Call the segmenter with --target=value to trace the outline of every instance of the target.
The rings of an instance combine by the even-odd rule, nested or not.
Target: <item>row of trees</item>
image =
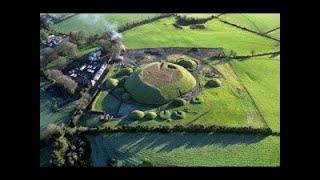
[[[214,16],[213,15],[207,18],[200,18],[188,17],[184,15],[185,16],[176,15],[176,24],[181,26],[185,26],[197,24],[202,24],[207,22],[207,21],[212,19],[216,17]]]

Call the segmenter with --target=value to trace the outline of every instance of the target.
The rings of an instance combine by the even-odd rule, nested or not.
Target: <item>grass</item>
[[[279,39],[280,39],[280,29],[278,29],[276,30],[271,32],[266,35],[268,35],[274,38]]]
[[[127,114],[134,110],[151,111],[158,111],[156,106],[149,106],[145,105],[143,106],[130,103],[122,103],[118,113],[124,116],[118,120],[104,123],[103,126],[113,127],[116,126],[121,126],[125,124],[133,127],[138,125],[152,127],[157,127],[161,125],[166,126],[182,125],[187,126],[196,124],[200,124],[206,126],[214,125],[228,127],[250,127],[260,129],[268,128],[260,115],[248,93],[245,91],[243,86],[234,72],[228,63],[224,64],[218,64],[214,66],[223,74],[225,79],[221,79],[222,83],[222,87],[209,89],[205,88],[197,96],[205,100],[202,104],[190,104],[180,107],[173,107],[169,105],[166,109],[173,111],[181,110],[186,112],[186,118],[179,120],[171,120],[165,121],[158,118],[154,120],[136,121],[131,120],[125,117]],[[200,79],[202,86],[206,83],[207,79],[200,75]],[[107,99],[102,95],[97,101],[101,102]],[[105,108],[112,103],[107,103]]]
[[[107,30],[107,28],[115,28],[118,26],[124,25],[124,24],[138,21],[152,17],[153,17],[159,14],[127,14],[123,13],[125,14],[80,14],[54,25],[53,29],[59,32],[68,34],[72,31],[79,30],[85,30],[89,32],[91,34],[101,34]]]
[[[121,103],[121,101],[120,101],[112,95],[107,91],[100,91],[98,95],[93,103],[92,107],[92,111],[103,112],[114,114],[118,114],[117,113],[120,107]]]
[[[106,162],[108,158],[116,158],[123,166],[136,166],[144,162],[148,162],[155,166],[280,166],[280,146],[279,137],[273,136],[237,135],[230,134],[218,135],[183,133],[162,134],[160,133],[118,133],[116,134],[101,134],[89,137],[92,149],[91,160],[93,166],[106,166]]]
[[[272,130],[276,132],[280,132],[280,61],[279,57],[275,58],[263,57],[256,57],[258,58],[253,58],[243,61],[232,61],[231,63],[235,71],[238,75],[243,83],[247,88],[250,93],[253,97],[256,103],[264,117],[268,125]]]
[[[49,83],[47,82],[40,82],[40,138],[42,138],[44,134],[45,130],[50,123],[56,124],[60,124],[64,123],[66,124],[71,117],[73,112],[75,109],[76,105],[76,101],[70,103],[60,108],[56,111],[53,111],[54,98],[48,93],[46,92],[44,88]]]
[[[233,50],[239,55],[249,55],[253,49],[257,53],[269,52],[279,50],[278,42],[266,38],[231,26],[223,23],[216,19],[209,21],[205,23],[206,29],[196,30],[190,29],[187,27],[183,29],[178,29],[173,26],[176,20],[172,17],[169,17],[155,21],[151,23],[140,26],[123,33],[124,37],[124,43],[128,49],[143,48],[170,47],[206,47],[216,48],[223,47],[226,54]]]
[[[128,92],[132,95],[132,98],[141,103],[148,104],[162,104],[166,103],[175,98],[180,96],[180,92],[184,94],[185,93],[191,91],[196,84],[196,82],[194,78],[187,70],[180,66],[174,64],[168,63],[161,64],[157,62],[155,63],[147,64],[138,71],[134,72],[125,83],[125,87]],[[173,69],[169,67],[175,68]]]
[[[280,27],[280,14],[276,14],[266,13],[265,14],[261,13],[254,13],[242,14],[238,13],[236,14],[225,14],[219,18],[223,20],[227,21],[231,23],[236,24],[242,27],[245,27],[251,30],[261,33],[263,33],[278,27]]]

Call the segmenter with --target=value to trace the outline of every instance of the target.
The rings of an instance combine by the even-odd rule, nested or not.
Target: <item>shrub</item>
[[[202,24],[193,24],[195,25],[190,25],[190,29],[205,29],[205,26]]]
[[[131,96],[130,94],[125,92],[125,93],[122,94],[121,98],[123,101],[127,101],[130,100]]]
[[[161,111],[159,114],[159,117],[164,120],[169,120],[171,116],[171,111],[167,110],[163,110],[165,111]]]
[[[177,110],[179,111],[174,111],[173,114],[174,118],[177,119],[184,119],[186,117],[186,113],[183,111]]]
[[[111,79],[107,79],[104,84],[104,88],[107,90],[108,89],[112,89],[118,86],[119,82],[119,80],[117,79],[109,78]]]
[[[145,115],[143,111],[137,110],[133,110],[135,111],[132,111],[129,115],[130,118],[135,120],[139,120],[143,119],[143,118]]]
[[[125,89],[121,87],[117,88],[116,87],[113,91],[113,94],[118,97],[120,97],[125,93]]]
[[[125,76],[129,76],[133,71],[133,69],[129,67],[128,67],[121,69],[117,74],[116,76],[118,77]]]
[[[194,97],[191,99],[191,103],[195,104],[199,104],[203,103],[203,99],[198,97]]]
[[[212,88],[213,87],[220,87],[221,85],[221,81],[218,79],[213,79],[209,80],[206,84],[206,87]]]
[[[182,98],[176,98],[172,101],[172,105],[174,105],[176,107],[183,106],[187,103],[186,100],[185,100]]]
[[[154,112],[148,112],[145,114],[145,118],[148,120],[152,120],[156,118],[157,116],[158,115]]]

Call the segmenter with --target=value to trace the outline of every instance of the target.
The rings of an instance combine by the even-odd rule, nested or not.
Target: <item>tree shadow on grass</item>
[[[187,149],[192,148],[199,148],[213,145],[218,146],[225,147],[238,144],[241,145],[248,145],[256,143],[264,139],[267,136],[261,135],[255,135],[233,134],[218,134],[214,135],[203,133],[173,133],[169,134],[159,133],[118,133],[114,134],[109,134],[101,135],[107,138],[103,141],[109,141],[108,145],[112,144],[112,148],[117,149],[124,149],[124,151],[133,155],[138,153],[144,150],[153,150],[156,152],[169,152],[182,147]]]

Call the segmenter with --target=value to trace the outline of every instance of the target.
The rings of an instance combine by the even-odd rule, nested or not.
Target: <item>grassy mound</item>
[[[137,110],[133,110],[135,111],[132,111],[129,115],[130,118],[134,120],[139,120],[143,119],[145,115],[143,111]]]
[[[186,69],[181,66],[175,64],[169,63],[164,63],[154,62],[156,63],[145,64],[138,70],[131,74],[129,78],[126,81],[124,86],[127,91],[131,94],[132,98],[138,102],[145,104],[163,104],[168,102],[192,90],[196,85],[196,81],[194,77]]]

